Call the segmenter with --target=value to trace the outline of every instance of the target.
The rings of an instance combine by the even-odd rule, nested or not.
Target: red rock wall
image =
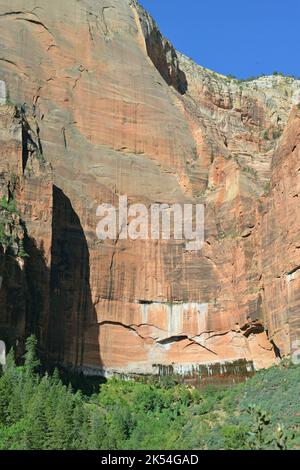
[[[153,21],[134,0],[91,1],[0,0],[1,42],[4,46],[0,66],[0,79],[6,82],[11,102],[25,103],[32,114],[30,125],[35,140],[53,169],[53,182],[40,174],[39,166],[33,170],[35,176],[22,184],[19,198],[29,237],[43,254],[38,263],[27,261],[36,285],[45,285],[27,316],[26,324],[42,338],[43,350],[49,359],[95,371],[154,372],[157,365],[173,365],[185,368],[195,364],[248,359],[258,367],[271,365],[275,360],[273,348],[263,331],[246,337],[240,330],[249,317],[264,322],[270,336],[283,354],[290,351],[290,320],[295,326],[297,313],[284,313],[297,306],[297,294],[293,287],[287,297],[271,273],[273,261],[285,252],[278,246],[285,243],[280,231],[284,220],[295,219],[290,212],[282,218],[280,209],[272,209],[276,188],[268,196],[269,183],[273,187],[289,157],[284,141],[295,124],[288,120],[293,105],[299,98],[300,83],[280,77],[269,77],[246,83],[240,83],[201,68],[177,52],[161,34]],[[188,253],[181,242],[118,240],[114,243],[100,243],[96,236],[96,207],[103,202],[118,204],[118,195],[128,195],[129,203],[205,203],[205,248],[197,253]],[[9,150],[19,163],[20,145]],[[8,137],[1,158],[7,166]],[[294,271],[296,258],[292,259],[286,273]],[[285,258],[277,264],[276,272],[281,272]],[[297,274],[295,270],[293,284],[297,288]]]
[[[272,174],[270,186],[270,193],[264,205],[261,226],[261,267],[263,274],[261,285],[265,314],[270,332],[272,338],[283,354],[288,354],[298,349],[297,341],[300,333],[299,314],[299,292],[300,257],[299,222],[300,168],[299,160],[300,154],[300,117],[299,110],[296,106],[290,116],[288,125],[281,139],[272,161]]]

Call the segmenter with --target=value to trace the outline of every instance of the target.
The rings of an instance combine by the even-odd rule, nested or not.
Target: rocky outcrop
[[[261,265],[262,277],[261,282],[262,300],[265,310],[266,318],[272,339],[284,356],[298,350],[300,329],[299,316],[299,282],[300,266],[299,219],[297,215],[299,210],[300,180],[300,167],[299,163],[300,151],[300,115],[299,108],[295,107],[290,116],[289,122],[272,159],[272,173],[269,192],[262,210],[260,233],[261,233]]]
[[[167,84],[173,86],[179,93],[184,94],[187,90],[188,83],[184,72],[181,70],[178,55],[173,46],[161,33],[153,19],[141,6],[137,1],[133,0],[129,3],[133,8],[138,27],[140,28],[144,38],[148,56],[151,60]]]
[[[257,368],[274,364],[277,356],[291,353],[291,341],[297,340],[297,276],[298,272],[296,204],[297,182],[297,104],[300,100],[300,81],[279,76],[265,77],[250,82],[239,82],[202,68],[175,50],[148,14],[133,0],[80,1],[0,0],[1,47],[0,78],[7,88],[2,94],[3,124],[0,130],[1,167],[9,182],[12,169],[18,176],[15,194],[25,232],[24,246],[29,255],[20,272],[20,298],[29,297],[30,301],[21,300],[17,309],[20,327],[8,311],[10,301],[1,304],[0,337],[8,342],[31,331],[39,336],[43,353],[49,360],[95,373],[156,373],[169,368],[184,374],[200,365],[239,361],[245,364],[252,361]],[[205,203],[205,245],[200,252],[188,252],[181,240],[121,240],[99,242],[96,236],[96,207],[102,203],[118,204],[118,195],[127,195],[129,203]],[[19,116],[13,116],[15,107],[4,104],[18,103]],[[0,295],[10,290],[3,284]],[[282,227],[292,227],[288,234]]]
[[[9,345],[16,345],[18,352],[22,351],[24,339],[32,330],[36,331],[42,342],[47,334],[49,295],[49,267],[51,243],[52,211],[52,170],[44,161],[37,134],[35,117],[27,113],[25,107],[3,104],[0,108],[0,200],[0,276],[1,280],[0,291],[0,325],[1,337]]]

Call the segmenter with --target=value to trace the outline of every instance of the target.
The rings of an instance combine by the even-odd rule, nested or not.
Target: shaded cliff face
[[[21,355],[25,337],[33,330],[43,342],[49,319],[49,286],[52,210],[52,191],[53,183],[51,167],[44,160],[41,145],[39,140],[36,119],[31,113],[27,114],[24,107],[19,107],[9,104],[3,104],[0,108],[0,149],[1,154],[0,163],[0,336],[9,345],[15,345]]]
[[[295,214],[298,196],[289,201],[292,186],[297,191],[297,104],[300,99],[300,83],[284,77],[268,77],[245,83],[240,83],[204,69],[175,51],[146,12],[133,0],[80,1],[0,0],[0,79],[6,83],[10,101],[26,105],[31,114],[37,145],[53,169],[53,183],[37,174],[18,196],[25,226],[32,244],[44,253],[37,263],[33,256],[26,261],[30,280],[22,292],[30,291],[31,304],[18,309],[21,321],[40,336],[43,350],[49,359],[97,372],[110,371],[152,373],[164,366],[183,372],[198,364],[246,359],[261,368],[275,362],[275,353],[262,324],[267,328],[269,337],[284,355],[290,352],[291,340],[297,339],[297,225]],[[96,207],[102,203],[118,204],[118,195],[128,195],[129,203],[205,203],[205,247],[197,253],[186,252],[184,243],[177,241],[119,240],[100,243],[96,236]],[[11,146],[11,137],[5,132],[1,149],[1,165],[7,165],[9,151],[21,164],[21,174],[25,171],[24,143],[28,141],[24,127],[18,145]],[[287,236],[282,227],[291,223],[293,227],[290,242],[294,249],[287,248]],[[30,279],[43,286],[38,297]],[[7,320],[13,330],[16,323]]]

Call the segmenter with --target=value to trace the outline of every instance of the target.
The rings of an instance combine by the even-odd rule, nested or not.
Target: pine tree
[[[13,348],[12,347],[6,357],[6,365],[3,371],[3,374],[14,373],[16,372],[16,367],[15,356]]]
[[[72,434],[72,448],[75,450],[83,450],[87,448],[87,444],[89,431],[88,412],[85,406],[82,394],[79,390],[74,397],[74,401],[75,405],[73,413]]]
[[[88,441],[87,448],[90,450],[104,450],[109,449],[109,427],[106,418],[105,413],[98,407],[91,410],[90,419],[90,431],[88,437]]]
[[[10,376],[6,375],[3,375],[0,379],[0,425],[7,425],[9,422],[8,407],[10,402],[13,389],[13,381],[12,381]]]
[[[37,356],[37,340],[35,336],[31,335],[26,341],[26,351],[24,357],[25,361],[24,363],[26,375],[32,377],[34,373],[40,365],[40,362]]]
[[[72,424],[73,412],[74,406],[72,394],[65,386],[61,386],[61,388],[56,398],[56,404],[54,416],[53,420],[50,424],[49,433],[49,439],[48,444],[49,448],[59,450],[67,450],[72,449],[72,439],[73,433]]]
[[[43,394],[38,391],[33,397],[31,405],[28,411],[28,416],[27,420],[28,424],[25,435],[25,440],[26,450],[41,450],[45,449],[45,444],[47,440],[48,425],[44,407]]]

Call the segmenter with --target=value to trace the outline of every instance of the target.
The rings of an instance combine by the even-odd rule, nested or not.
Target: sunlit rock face
[[[134,0],[72,0],[47,2],[43,0],[0,0],[1,55],[0,60],[0,91],[0,140],[1,170],[9,180],[9,162],[15,161],[21,182],[16,195],[20,202],[20,211],[29,238],[39,252],[25,261],[25,272],[29,269],[22,292],[30,290],[31,303],[19,301],[17,334],[14,319],[8,319],[2,306],[0,314],[0,339],[12,341],[33,331],[38,335],[43,353],[48,360],[95,373],[155,373],[167,365],[182,373],[197,365],[242,360],[253,361],[256,368],[271,366],[280,354],[288,354],[298,334],[297,293],[297,196],[297,158],[299,81],[277,76],[241,83],[204,69],[176,51],[162,35],[152,19]],[[200,252],[188,252],[183,242],[174,240],[121,240],[98,242],[96,208],[101,203],[118,204],[119,195],[127,195],[129,203],[200,203],[205,204],[205,244]],[[33,172],[25,172],[24,139],[29,150],[31,144],[21,125],[12,136],[4,108],[8,96],[10,102],[23,106],[30,118],[30,133],[50,168],[43,169],[36,163]],[[257,319],[261,326],[245,336],[243,326]]]
[[[299,321],[300,263],[300,244],[299,240],[300,224],[298,215],[300,191],[300,113],[299,108],[295,107],[290,116],[289,121],[272,159],[272,174],[270,184],[270,193],[265,204],[261,219],[261,267],[263,274],[261,281],[263,295],[262,299],[265,306],[266,320],[275,343],[283,354],[295,353],[299,351],[299,345],[300,325]]]

